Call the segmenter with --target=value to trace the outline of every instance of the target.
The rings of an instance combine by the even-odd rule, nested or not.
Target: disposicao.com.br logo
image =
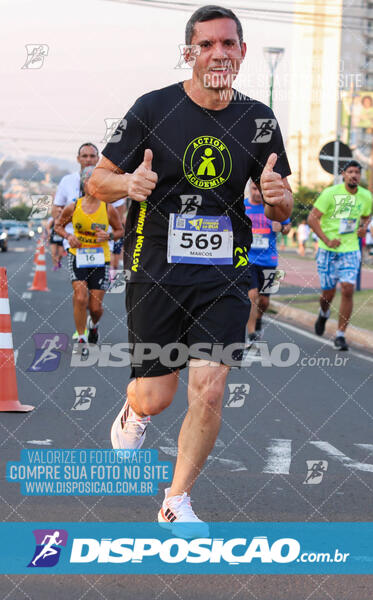
[[[308,523],[300,522],[211,522],[204,524],[203,533],[196,531],[196,523],[172,524],[172,530],[164,529],[154,522],[72,522],[48,523],[2,522],[0,526],[0,537],[8,542],[0,546],[0,573],[15,574],[45,573],[72,574],[84,573],[141,574],[169,573],[182,574],[247,574],[251,573],[286,574],[363,574],[370,573],[373,560],[373,522]]]
[[[256,558],[262,563],[273,563],[282,564],[296,562],[345,562],[350,553],[342,553],[337,549],[332,553],[301,552],[301,547],[299,541],[293,538],[280,538],[270,543],[267,536],[256,536],[250,539],[246,538],[234,538],[225,540],[217,538],[199,538],[190,540],[173,537],[163,541],[155,538],[104,538],[100,540],[92,538],[77,538],[73,540],[70,563],[141,563],[150,559],[155,558],[164,563],[173,564],[177,563],[196,564],[208,563],[212,564],[227,563],[231,565],[238,565],[244,563],[250,563]]]

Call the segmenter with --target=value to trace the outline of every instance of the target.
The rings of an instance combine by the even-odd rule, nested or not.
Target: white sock
[[[147,416],[143,417],[137,414],[131,406],[130,404],[130,408],[129,415],[130,415],[135,419],[139,421],[146,422],[150,421],[150,416]]]
[[[325,318],[329,318],[330,314],[330,309],[328,309],[325,313],[320,307],[320,315]]]
[[[345,336],[345,332],[340,330],[337,330],[336,333],[336,337],[343,337]]]

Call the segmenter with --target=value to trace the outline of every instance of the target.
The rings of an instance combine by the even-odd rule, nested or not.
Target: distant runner
[[[117,211],[114,207],[99,200],[88,194],[86,184],[95,167],[86,167],[82,173],[82,179],[85,195],[73,203],[65,207],[57,221],[55,227],[56,232],[69,242],[68,266],[74,292],[73,299],[74,318],[78,335],[78,344],[85,350],[84,343],[98,343],[98,331],[99,321],[103,313],[102,303],[105,293],[109,286],[109,275],[110,257],[109,240],[117,240],[124,234]],[[90,315],[88,322],[88,338],[85,333],[87,308]],[[68,233],[65,226],[71,222],[73,228],[73,233]],[[108,232],[109,224],[112,228],[112,233]]]
[[[52,209],[52,216],[56,221],[64,207],[76,202],[84,193],[82,178],[83,169],[89,166],[95,166],[99,159],[99,152],[97,147],[92,142],[85,142],[78,148],[77,161],[81,167],[79,171],[66,175],[62,178],[58,185]],[[124,204],[124,199],[119,199],[111,205],[117,208]],[[69,235],[73,233],[73,227],[71,223],[66,224],[66,231]],[[63,241],[63,245],[66,252],[69,248],[69,243],[67,237]],[[78,333],[76,330],[71,337],[75,340],[78,340]],[[88,329],[86,326],[84,334],[88,336]]]
[[[251,181],[249,187],[249,198],[245,198],[245,207],[247,216],[251,219],[253,239],[249,252],[249,258],[251,274],[251,278],[249,296],[251,303],[250,317],[247,326],[249,344],[260,339],[262,327],[262,316],[268,310],[270,293],[266,292],[265,280],[266,270],[275,272],[278,262],[277,239],[277,232],[281,232],[285,235],[290,231],[291,225],[290,219],[286,219],[281,223],[268,219],[265,214],[265,208],[262,200],[262,196],[257,186]]]
[[[330,307],[336,292],[337,283],[340,282],[341,292],[341,301],[339,310],[338,325],[334,345],[337,350],[347,351],[349,347],[344,336],[352,313],[354,288],[359,270],[361,258],[358,237],[365,237],[372,208],[372,194],[366,189],[359,186],[361,175],[361,166],[357,161],[353,160],[347,164],[342,172],[343,183],[326,188],[317,199],[308,218],[308,223],[319,239],[319,248],[317,252],[317,268],[321,284],[322,292],[320,299],[320,312],[315,324],[315,331],[317,335],[322,336],[325,330],[326,322],[330,315]]]
[[[53,265],[53,271],[59,270],[62,266],[61,261],[64,254],[63,242],[63,238],[57,235],[54,229],[54,221],[53,217],[50,217],[47,223],[46,227],[48,232],[50,245],[51,254]]]

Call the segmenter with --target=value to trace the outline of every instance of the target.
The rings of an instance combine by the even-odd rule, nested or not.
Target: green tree
[[[297,191],[293,194],[294,198],[294,206],[292,215],[291,219],[293,224],[295,225],[299,224],[302,220],[307,218],[317,198],[321,192],[324,186],[318,186],[314,188],[310,188],[305,186],[300,186]]]
[[[31,207],[27,206],[27,205],[23,203],[12,207],[12,208],[7,211],[8,215],[7,218],[22,221],[26,221],[31,211]]]

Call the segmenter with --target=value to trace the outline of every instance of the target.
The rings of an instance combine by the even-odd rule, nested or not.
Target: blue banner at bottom
[[[247,574],[373,574],[373,523],[353,522],[338,523],[264,522],[252,523],[244,522],[173,525],[172,529],[166,529],[155,523],[82,523],[74,522],[46,523],[39,522],[31,523],[8,522],[0,524],[0,573],[7,574]]]

